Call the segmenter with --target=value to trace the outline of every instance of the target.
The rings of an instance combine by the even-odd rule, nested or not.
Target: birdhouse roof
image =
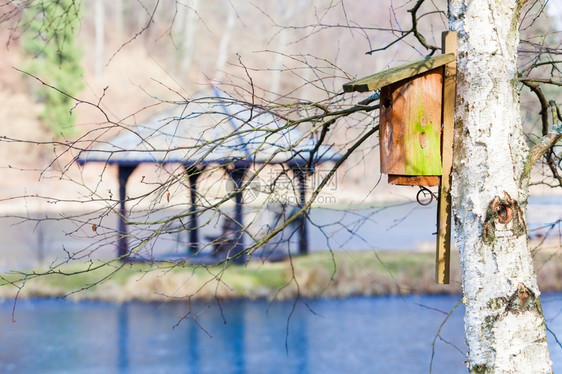
[[[435,56],[427,57],[404,65],[392,68],[376,74],[353,81],[343,85],[344,92],[366,92],[376,90],[402,80],[413,77],[428,71],[447,64],[455,60],[455,55],[452,53]]]

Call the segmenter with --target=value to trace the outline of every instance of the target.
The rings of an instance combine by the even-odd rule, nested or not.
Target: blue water
[[[0,302],[0,373],[267,373],[428,373],[432,352],[432,342],[446,314],[459,301],[457,296],[409,296],[401,297],[354,298],[338,300],[288,301],[269,304],[265,301],[243,301],[202,304],[163,304],[80,302],[61,300],[18,301],[12,321],[13,301]],[[433,373],[467,373],[463,363],[465,349],[462,316],[464,311],[461,305],[453,314],[442,330],[441,335],[447,342],[436,340]],[[550,294],[543,297],[543,305],[549,328],[562,338],[562,294]],[[562,350],[548,334],[555,373],[562,371]],[[186,315],[192,317],[182,321],[181,317]]]

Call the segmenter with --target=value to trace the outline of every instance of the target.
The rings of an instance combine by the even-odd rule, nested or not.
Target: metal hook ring
[[[430,190],[426,187],[422,186],[420,186],[420,190],[417,192],[416,197],[417,202],[421,205],[424,206],[431,204],[434,199],[437,199],[437,196]],[[430,198],[427,202],[422,199],[425,197],[426,193],[429,193],[430,197]],[[423,196],[421,195],[423,192]]]

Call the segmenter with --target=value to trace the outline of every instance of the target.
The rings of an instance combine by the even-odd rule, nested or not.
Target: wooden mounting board
[[[456,64],[457,42],[457,33],[452,31],[442,33],[443,53],[450,54],[456,57],[449,63],[445,65],[445,70],[443,86],[443,108],[442,153],[442,172],[441,181],[439,189],[437,229],[436,268],[436,282],[439,284],[449,284],[450,280],[451,224],[451,174],[453,162],[453,149],[454,119],[456,88]]]

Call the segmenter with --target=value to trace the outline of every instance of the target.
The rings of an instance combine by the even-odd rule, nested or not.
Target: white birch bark
[[[528,244],[524,213],[528,196],[527,182],[520,179],[529,152],[522,132],[516,76],[517,47],[519,42],[517,29],[520,5],[518,0],[450,0],[450,28],[459,32],[458,59],[457,104],[455,118],[455,154],[452,191],[456,235],[463,272],[463,289],[466,308],[465,323],[466,337],[469,351],[467,365],[471,373],[552,373],[546,338],[545,327],[533,263]]]

